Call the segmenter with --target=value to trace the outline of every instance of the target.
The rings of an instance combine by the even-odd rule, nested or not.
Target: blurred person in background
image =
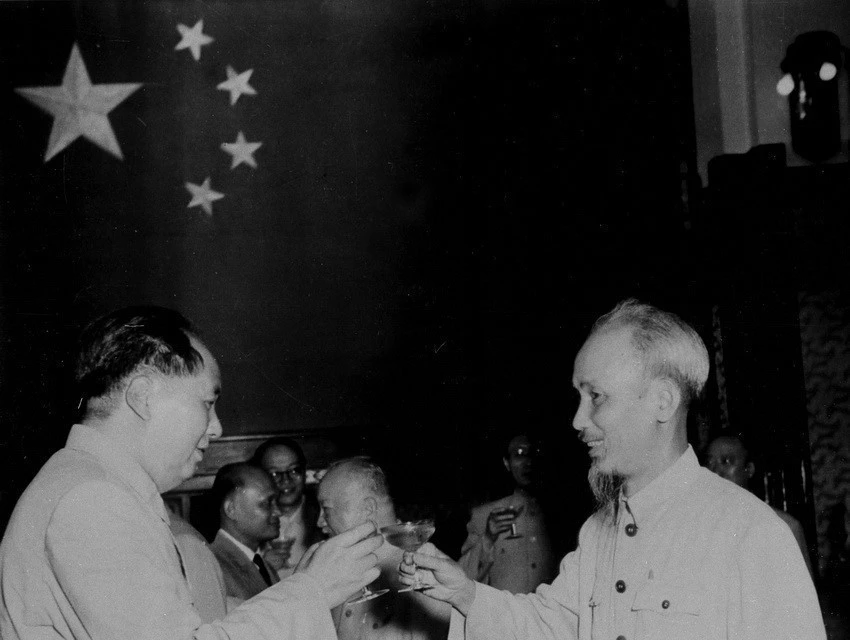
[[[513,483],[513,491],[510,495],[473,508],[467,528],[468,536],[462,547],[459,563],[470,579],[515,593],[529,593],[542,583],[551,581],[557,574],[557,559],[554,553],[541,506],[538,500],[540,444],[525,433],[518,433],[509,439],[504,449],[503,464]]]
[[[319,510],[314,494],[306,484],[307,461],[302,449],[294,439],[280,436],[269,439],[259,446],[251,459],[252,463],[263,468],[271,475],[277,489],[277,504],[280,514],[280,530],[278,536],[261,546],[261,554],[281,579],[291,574],[307,548],[321,539],[321,532],[317,525]]]
[[[706,465],[709,470],[747,490],[756,470],[749,451],[741,437],[736,435],[721,435],[712,440],[706,450]],[[798,520],[783,510],[771,507],[776,515],[788,525],[801,550],[805,562],[811,576],[814,575],[802,525]]]

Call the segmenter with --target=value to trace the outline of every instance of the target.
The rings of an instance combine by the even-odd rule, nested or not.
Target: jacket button
[[[634,523],[630,523],[625,526],[625,531],[628,537],[633,537],[636,535],[637,531],[637,527]]]
[[[661,605],[663,609],[668,609],[670,606],[670,601],[665,599],[665,600],[662,601],[662,605]]]
[[[618,580],[615,584],[616,591],[619,593],[622,593],[626,591],[626,585],[624,581],[622,580]]]
[[[626,640],[626,637],[622,635],[618,635],[620,636],[617,636],[616,640]]]
[[[538,568],[537,567],[536,561],[531,563],[531,568],[534,569]]]

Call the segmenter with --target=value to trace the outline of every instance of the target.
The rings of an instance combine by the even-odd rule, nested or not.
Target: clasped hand
[[[322,586],[331,608],[340,605],[379,576],[378,559],[375,553],[383,543],[383,539],[372,522],[366,522],[343,533],[313,545],[307,550],[296,568],[295,572],[308,574]]]
[[[460,566],[431,543],[427,543],[416,552],[412,554],[405,553],[399,568],[400,581],[408,586],[414,584],[417,574],[422,584],[427,585],[422,593],[437,600],[448,602],[464,615],[466,615],[475,597],[475,582],[468,578]]]

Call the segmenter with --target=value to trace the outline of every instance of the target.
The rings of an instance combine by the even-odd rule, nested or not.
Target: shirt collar
[[[253,559],[258,550],[252,550],[244,544],[238,540],[228,532],[223,529],[219,529],[219,533],[225,538],[235,545],[237,548],[245,554],[247,558],[253,562]]]
[[[115,438],[106,433],[86,425],[77,424],[72,427],[66,442],[66,448],[81,451],[93,456],[116,475],[143,499],[164,522],[169,522],[166,509],[157,487],[152,478]]]
[[[650,512],[686,489],[696,478],[700,465],[692,447],[688,445],[687,449],[676,462],[633,496],[627,499],[621,493],[620,498],[621,504],[626,502],[637,523]]]

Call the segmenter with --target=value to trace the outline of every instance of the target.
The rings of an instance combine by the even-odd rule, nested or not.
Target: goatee
[[[600,470],[596,464],[592,464],[588,473],[588,481],[596,502],[597,511],[604,511],[616,518],[616,510],[621,490],[624,484],[624,477],[613,473],[607,473]]]

